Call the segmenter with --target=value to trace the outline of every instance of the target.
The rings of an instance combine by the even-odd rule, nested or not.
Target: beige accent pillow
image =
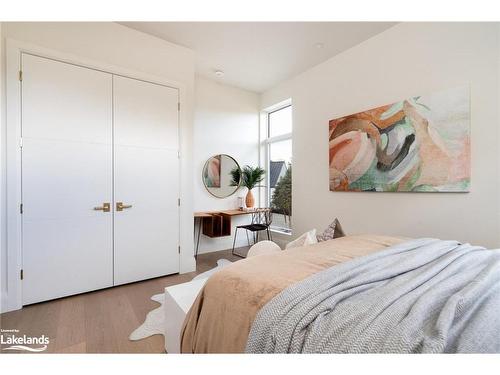
[[[345,236],[345,234],[338,219],[336,217],[335,219],[325,230],[322,234],[316,236],[318,242],[321,242]]]
[[[318,242],[316,236],[316,228],[305,233],[293,241],[289,242],[286,246],[286,249],[288,249],[296,247],[300,247],[309,245],[314,244]]]
[[[261,241],[257,243],[250,248],[248,252],[247,257],[269,254],[282,251],[280,247],[275,243],[271,241],[265,240],[266,241]]]

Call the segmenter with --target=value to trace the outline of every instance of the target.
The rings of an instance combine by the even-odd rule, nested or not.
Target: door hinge
[[[20,271],[20,278],[22,281],[24,277],[24,273],[22,268]]]
[[[180,255],[181,250],[181,248],[179,245],[178,247],[178,252]]]
[[[20,214],[23,214],[23,205],[21,202],[20,207]]]
[[[23,138],[21,137],[19,143],[21,149],[23,146]]]
[[[178,206],[182,205],[181,204],[181,201],[179,197],[178,199]]]
[[[19,81],[22,81],[23,79],[23,73],[21,69],[19,72]]]
[[[178,101],[178,111],[180,111],[181,105],[180,101],[179,103]]]
[[[180,150],[178,150],[178,157],[180,160]]]

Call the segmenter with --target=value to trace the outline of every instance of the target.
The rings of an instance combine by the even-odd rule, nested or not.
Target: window
[[[267,113],[267,136],[264,141],[263,144],[266,149],[267,171],[267,187],[266,191],[267,205],[272,208],[273,214],[273,221],[271,229],[279,232],[291,234],[292,214],[292,187],[291,183],[292,163],[292,107],[289,105]]]
[[[268,138],[270,138],[287,134],[291,135],[292,129],[292,106],[288,106],[283,108],[269,113],[268,116]]]

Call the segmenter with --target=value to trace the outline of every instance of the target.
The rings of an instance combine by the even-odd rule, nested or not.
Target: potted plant
[[[248,189],[245,201],[247,207],[250,208],[254,207],[255,201],[252,193],[252,189],[258,186],[258,184],[264,180],[265,172],[264,168],[258,167],[252,167],[247,165],[241,170],[237,167],[231,170],[232,184],[236,185],[240,184]]]

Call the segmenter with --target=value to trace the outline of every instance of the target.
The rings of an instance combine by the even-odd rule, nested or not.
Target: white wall
[[[181,169],[184,173],[181,179],[181,273],[194,270],[193,246],[192,235],[193,231],[192,178],[192,118],[194,95],[194,73],[195,59],[194,52],[185,48],[111,22],[93,23],[2,23],[2,65],[5,65],[5,42],[8,38],[71,55],[75,57],[110,65],[158,77],[162,79],[177,83],[181,86],[181,157]],[[2,116],[2,192],[4,191],[5,175],[4,160],[6,121]],[[4,258],[6,249],[2,241],[2,273],[5,272],[7,262]],[[5,232],[6,219],[1,222],[2,236]],[[2,282],[2,297],[7,293],[5,282]],[[2,94],[4,89],[5,71],[2,69]],[[6,206],[2,205],[2,216]]]
[[[234,209],[238,207],[237,196],[245,196],[247,190],[243,187],[236,194],[224,199],[216,198],[207,192],[202,181],[202,170],[207,159],[216,154],[227,154],[235,158],[242,168],[245,165],[258,166],[259,112],[260,98],[258,94],[224,85],[198,76],[196,80],[195,93],[194,133],[193,141],[194,157],[194,211],[213,211],[229,209]],[[250,221],[250,215],[232,219],[232,236],[213,239],[201,235],[199,253],[221,250],[231,248],[235,226]],[[245,233],[239,230],[237,246],[246,245]],[[253,194],[257,194],[257,188]]]
[[[499,40],[498,25],[493,23],[406,23],[400,24],[285,82],[263,94],[261,109],[288,98],[292,98],[294,127],[293,132],[293,219],[295,236],[313,227],[322,230],[337,216],[348,233],[376,233],[417,237],[428,236],[465,241],[490,247],[500,247],[500,198],[499,95]],[[328,172],[328,120],[397,101],[411,96],[465,85],[471,86],[472,173],[470,193],[376,193],[330,192]]]

